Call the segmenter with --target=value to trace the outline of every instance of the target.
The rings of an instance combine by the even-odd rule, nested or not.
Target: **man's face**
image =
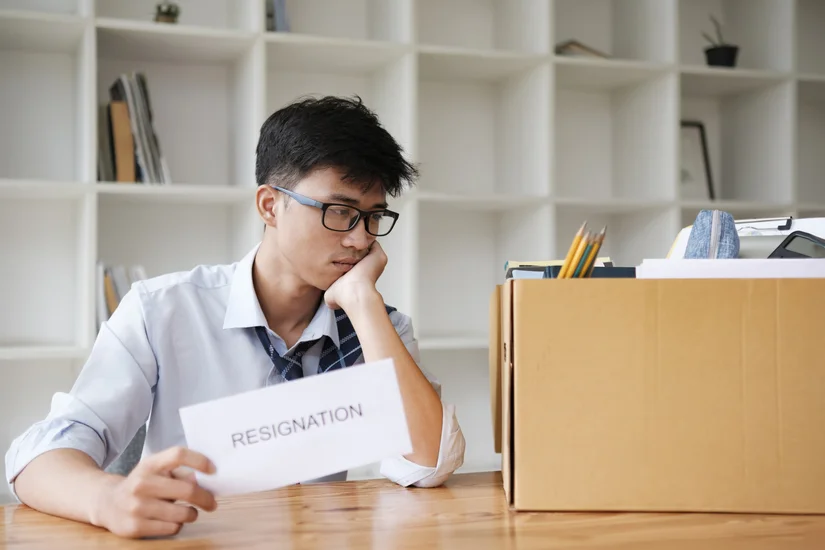
[[[322,222],[322,209],[303,205],[281,193],[278,205],[277,238],[279,248],[284,258],[297,276],[310,285],[325,290],[367,254],[376,237],[367,233],[362,217],[353,229],[347,232],[337,232],[326,228]],[[358,186],[341,181],[339,170],[329,168],[316,171],[301,181],[292,191],[321,202],[342,204],[356,207],[362,210],[374,210],[386,207],[386,195],[381,185],[375,185],[364,194]]]

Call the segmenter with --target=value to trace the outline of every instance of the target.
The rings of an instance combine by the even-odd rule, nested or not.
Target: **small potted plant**
[[[156,8],[155,19],[156,22],[169,23],[176,24],[180,13],[180,7],[175,2],[165,1],[157,2]]]
[[[707,33],[703,31],[702,34],[711,45],[705,49],[706,60],[708,65],[713,66],[735,67],[739,48],[738,46],[726,43],[723,38],[719,21],[711,14],[710,19],[715,28],[717,40],[715,40]]]

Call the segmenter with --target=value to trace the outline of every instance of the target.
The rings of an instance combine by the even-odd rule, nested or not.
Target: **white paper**
[[[635,272],[638,279],[676,279],[719,278],[825,278],[825,259],[801,258],[775,258],[771,259],[645,259]]]
[[[540,271],[533,270],[519,269],[514,269],[511,273],[513,279],[542,279],[544,276],[544,270]]]
[[[412,448],[401,395],[392,359],[387,359],[334,371],[182,408],[180,414],[188,447],[202,453],[216,464],[216,474],[197,474],[198,482],[217,496],[262,491],[311,480],[335,473],[374,463],[386,458],[410,453]]]

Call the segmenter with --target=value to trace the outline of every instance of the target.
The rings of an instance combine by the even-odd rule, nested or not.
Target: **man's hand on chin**
[[[326,304],[333,309],[344,309],[358,335],[365,363],[391,357],[393,361],[402,395],[407,420],[414,451],[404,457],[408,460],[423,467],[433,468],[437,466],[440,449],[443,415],[443,408],[438,394],[420,369],[386,314],[382,297],[376,288],[376,282],[386,266],[387,257],[377,240],[363,259],[328,288],[324,295]]]
[[[358,262],[353,268],[338,279],[325,291],[324,298],[327,306],[333,309],[343,309],[347,311],[361,303],[375,299],[380,297],[376,289],[376,282],[382,273],[387,263],[387,257],[378,241],[374,241],[367,255]]]

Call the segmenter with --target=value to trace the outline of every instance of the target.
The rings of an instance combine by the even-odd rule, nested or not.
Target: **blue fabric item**
[[[729,213],[718,210],[701,210],[692,227],[686,248],[684,258],[689,259],[726,259],[737,258],[739,254],[740,243],[733,216]]]
[[[318,367],[318,374],[352,365],[361,355],[359,351],[361,346],[351,322],[345,312],[339,309],[334,311],[339,336],[340,348],[327,336],[323,336],[324,344]],[[305,352],[315,344],[318,340],[301,342],[291,354],[285,354],[282,358],[277,352],[271,342],[265,328],[258,325],[255,329],[263,347],[273,364],[273,370],[269,376],[279,376],[285,381],[290,381],[303,377],[303,371],[301,359]],[[388,314],[396,310],[393,306],[384,305]]]

